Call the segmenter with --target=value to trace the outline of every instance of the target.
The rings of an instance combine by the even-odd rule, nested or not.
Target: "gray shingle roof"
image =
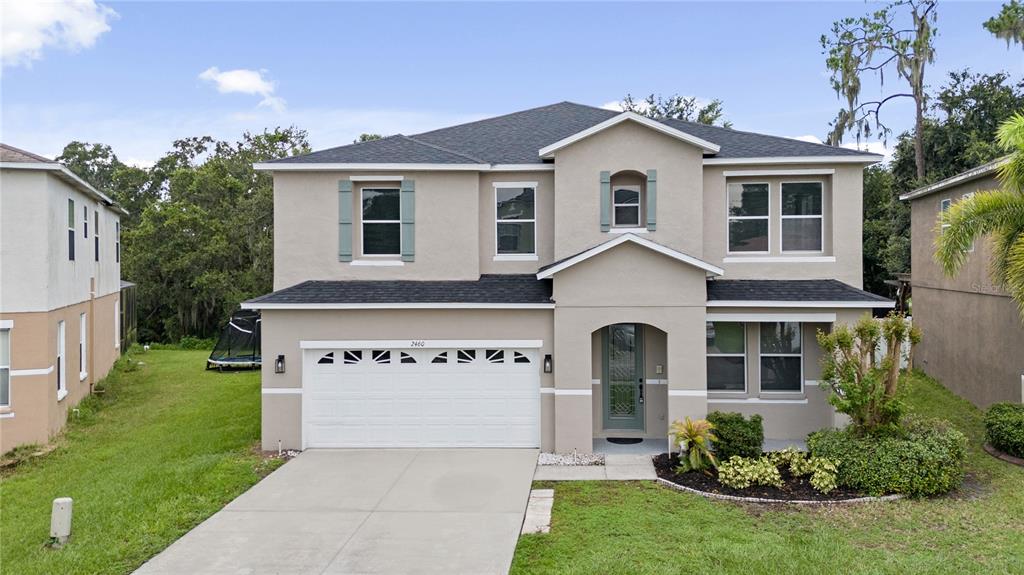
[[[616,116],[619,112],[568,102],[554,104],[408,136],[397,135],[380,140],[338,147],[275,161],[283,163],[459,163],[530,164],[544,163],[537,153],[542,148]],[[783,156],[859,156],[866,152],[690,122],[666,119],[661,121],[669,126],[716,144],[721,148],[714,158],[735,158]]]
[[[551,280],[539,280],[533,275],[481,275],[478,280],[432,281],[308,281],[249,300],[246,304],[277,304],[412,303],[490,303],[513,304],[540,304],[551,303]]]
[[[0,143],[0,161],[4,162],[23,163],[50,163],[55,164],[55,161],[38,155],[6,144]]]
[[[847,302],[876,302],[882,304],[891,304],[891,300],[865,291],[833,279],[805,280],[734,280],[716,279],[707,281],[707,301],[783,301],[806,302],[836,301]]]

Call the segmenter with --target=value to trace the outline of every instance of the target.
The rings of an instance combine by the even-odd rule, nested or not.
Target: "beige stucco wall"
[[[535,172],[486,172],[480,174],[479,199],[479,240],[480,274],[529,274],[536,273],[537,269],[554,261],[553,253],[555,221],[554,200],[554,173],[550,171],[539,171]],[[495,182],[537,182],[535,194],[536,239],[537,260],[529,261],[495,261],[496,251],[496,227]]]
[[[609,171],[613,174],[625,170],[645,173],[650,169],[657,169],[657,231],[644,235],[650,240],[676,249],[695,257],[701,257],[703,220],[701,208],[702,184],[702,151],[696,147],[633,122],[624,122],[577,142],[555,153],[555,212],[558,219],[555,229],[554,258],[558,260],[614,238],[616,234],[600,231],[600,171]]]
[[[456,339],[536,339],[544,342],[539,352],[541,356],[552,353],[553,329],[551,310],[264,310],[262,317],[263,342],[262,388],[302,388],[302,355],[299,345],[301,340],[395,340],[416,339],[433,340]],[[286,450],[301,448],[301,396],[263,394],[262,441],[264,449],[277,450],[279,439]],[[287,368],[284,374],[274,374],[274,359],[280,354],[285,355]],[[541,387],[553,387],[553,375],[541,373]],[[542,420],[551,421],[551,414],[543,410],[551,403],[546,401],[542,405]],[[543,429],[542,441],[551,441],[551,432]],[[550,442],[541,446],[550,450]]]
[[[392,267],[366,267],[338,261],[338,182],[355,174],[348,172],[279,172],[274,174],[274,212],[275,216],[274,257],[274,289],[280,289],[308,280],[398,279],[437,280],[476,279],[479,275],[479,176],[477,172],[402,172],[403,177],[416,180],[415,205],[416,222],[415,261]],[[362,187],[398,187],[398,182],[358,183],[354,186],[353,201],[354,218],[353,231],[354,260],[367,259],[360,256],[359,191]]]
[[[0,320],[14,321],[11,331],[11,406],[0,410],[0,445],[0,452],[5,452],[21,444],[46,442],[63,428],[70,410],[90,392],[95,383],[105,377],[119,355],[114,339],[115,329],[114,308],[120,294],[111,294],[105,297],[47,312],[0,313]],[[67,396],[58,402],[56,364],[58,321],[65,321],[65,356]],[[86,348],[86,376],[81,378],[79,358],[80,316],[86,312],[87,343]],[[49,373],[26,375],[16,373],[25,370],[50,370]]]
[[[992,253],[991,241],[987,238],[979,240],[956,277],[947,277],[933,258],[937,219],[942,199],[959,200],[967,193],[997,189],[1000,183],[993,177],[985,177],[911,201],[912,281],[912,309],[914,322],[922,331],[922,340],[915,350],[915,364],[955,392],[983,408],[997,401],[1024,402],[1024,325],[1011,298],[989,278],[988,266]]]
[[[704,259],[725,269],[724,277],[731,279],[811,279],[834,278],[856,287],[862,287],[862,225],[863,165],[813,165],[814,169],[834,169],[834,175],[804,176],[725,177],[724,172],[730,170],[790,170],[807,169],[808,165],[760,165],[728,166],[710,165],[704,167],[703,176]],[[728,182],[765,182],[770,184],[770,210],[769,229],[771,249],[769,254],[727,254],[727,186]],[[781,252],[781,182],[823,181],[823,223],[824,231],[823,254],[790,254]],[[728,259],[778,258],[783,257],[835,257],[835,262],[800,261],[796,262],[735,262]]]

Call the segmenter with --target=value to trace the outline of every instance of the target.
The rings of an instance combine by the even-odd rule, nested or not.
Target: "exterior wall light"
[[[275,361],[274,368],[276,374],[281,374],[285,373],[285,355],[278,355]]]
[[[551,354],[545,354],[543,362],[543,373],[552,373],[553,369],[553,363]]]

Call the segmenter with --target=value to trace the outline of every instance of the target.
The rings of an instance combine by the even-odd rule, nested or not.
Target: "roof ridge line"
[[[566,100],[557,102],[538,106],[530,108],[506,113],[495,116],[491,116],[477,120],[470,121],[443,127],[415,134],[412,136],[420,136],[443,130],[476,124],[482,122],[495,120],[518,114],[530,112],[563,104],[569,104],[591,108],[607,112],[616,113],[613,111],[573,102]]]
[[[490,164],[490,162],[460,152],[438,145],[423,141],[411,136],[406,136],[402,135],[402,137],[410,141],[452,154],[468,159],[481,164]]]

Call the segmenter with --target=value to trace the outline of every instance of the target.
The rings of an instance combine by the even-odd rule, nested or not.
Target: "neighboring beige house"
[[[125,211],[58,162],[0,143],[0,453],[26,443],[45,443],[64,426],[69,412],[109,370],[120,352],[120,215]]]
[[[1015,304],[1007,293],[993,283],[988,273],[992,247],[988,240],[978,241],[957,277],[947,277],[933,257],[939,213],[964,197],[980,191],[999,189],[1000,185],[996,178],[998,168],[1008,160],[1003,158],[901,196],[901,200],[910,200],[912,259],[911,295],[914,323],[922,329],[924,338],[914,351],[914,363],[955,392],[981,407],[1000,401],[1022,402],[1024,394],[1024,327]]]
[[[400,135],[256,165],[273,174],[275,191],[275,292],[242,304],[263,311],[263,448],[430,446],[511,446],[589,452],[609,437],[665,438],[671,421],[717,409],[763,414],[768,438],[795,439],[838,421],[818,385],[820,352],[814,333],[894,303],[861,290],[862,170],[881,156],[782,138],[674,120],[658,120],[565,102],[407,137]]]

